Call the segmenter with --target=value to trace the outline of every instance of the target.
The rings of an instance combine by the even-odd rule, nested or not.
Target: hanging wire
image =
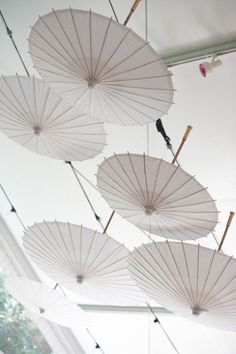
[[[103,354],[106,354],[104,352],[98,343],[95,338],[92,334],[90,330],[87,328],[86,329],[89,335],[93,340],[95,344],[95,348],[100,350]]]
[[[146,133],[147,147],[147,155],[149,155],[150,149],[149,151],[150,143],[150,139],[149,128],[149,124],[146,124]]]
[[[151,242],[155,242],[153,238],[151,237],[151,233],[149,233],[141,229],[138,229],[148,238],[149,242],[153,241]]]
[[[174,158],[175,156],[175,152],[174,152],[172,147],[171,140],[167,135],[163,126],[161,119],[158,119],[156,122],[156,127],[158,132],[162,135],[164,140],[165,140],[167,148],[170,150]],[[180,166],[179,162],[178,161],[177,159],[176,161],[177,165]]]
[[[163,332],[172,346],[175,351],[175,352],[179,354],[179,351],[178,350],[169,336],[167,332],[162,325],[156,315],[148,302],[146,302],[147,305],[151,313],[153,314],[154,318],[154,323],[158,323]]]
[[[73,166],[74,173],[75,171],[77,175],[78,174],[91,186],[98,192],[98,188],[90,181],[77,169]],[[102,226],[103,230],[103,234],[106,234],[107,229],[115,213],[115,211],[113,210],[110,216],[106,225],[105,227],[103,224],[99,224]]]
[[[151,354],[151,313],[149,310],[148,315],[148,354]]]
[[[212,235],[216,243],[217,247],[218,248],[220,244],[220,242],[218,241],[216,236],[214,232],[211,232]],[[224,253],[221,247],[220,252],[223,253]]]
[[[148,0],[145,0],[145,40],[148,41]],[[149,124],[146,124],[146,131],[147,147],[147,155],[149,155],[150,145],[150,139]]]
[[[98,188],[84,175],[74,166],[73,167],[75,172],[79,175],[92,187],[98,192]]]
[[[10,199],[8,195],[2,185],[0,183],[0,187],[3,193],[11,207],[11,210],[10,211],[15,214],[17,218],[24,230],[26,230],[26,228],[23,222],[15,208]]]
[[[92,210],[95,217],[95,218],[98,222],[104,231],[104,227],[101,221],[101,219],[96,212],[89,197],[84,188],[77,174],[71,161],[66,161],[64,162],[70,166],[73,173],[83,193],[91,209]]]
[[[108,0],[112,10],[115,18],[118,23],[119,21],[115,11],[112,3],[111,0]]]
[[[211,232],[212,235],[218,247],[220,243],[219,242],[217,239],[216,235],[213,233],[215,232]]]
[[[56,290],[56,288],[59,286],[61,288],[60,286],[59,283],[56,283],[53,289],[53,290]],[[64,295],[64,292],[62,291]],[[62,289],[61,289],[62,290]]]
[[[145,0],[145,40],[148,41],[148,0]]]
[[[90,330],[87,327],[86,330],[91,338],[92,338],[95,343],[95,347],[96,349],[100,349],[100,351],[104,354],[105,354],[104,352],[98,343],[95,338],[92,334]],[[59,288],[63,295],[67,298],[68,298],[67,294],[65,292],[62,287],[59,283],[56,283],[56,284],[53,289],[56,290],[57,286]],[[78,307],[81,307],[79,306],[81,305],[77,304]]]
[[[30,77],[30,75],[25,64],[21,55],[15,42],[13,37],[13,33],[8,26],[1,10],[0,11],[0,15],[4,24],[4,25],[6,29],[7,34],[10,38],[17,53],[21,62],[28,77]]]

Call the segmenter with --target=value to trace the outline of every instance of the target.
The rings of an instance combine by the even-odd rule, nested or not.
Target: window
[[[2,273],[0,270],[0,350],[5,354],[51,354],[52,352],[50,348],[44,338],[35,324],[28,318],[27,313],[22,305],[17,302],[6,290],[4,287],[4,278]]]

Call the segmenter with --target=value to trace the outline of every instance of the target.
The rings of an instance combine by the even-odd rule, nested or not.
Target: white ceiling
[[[235,24],[236,2],[233,0],[202,0],[194,1],[180,0],[176,1],[168,0],[147,0],[148,10],[148,38],[151,42],[152,46],[164,56],[174,55],[192,50],[203,48],[232,41],[236,41],[236,28]],[[52,0],[48,1],[26,0],[20,2],[16,0],[0,0],[0,7],[14,36],[16,43],[20,44],[20,48],[24,59],[30,72],[36,74],[32,69],[31,59],[27,53],[28,45],[26,39],[29,35],[30,26],[33,26],[39,16],[51,11],[52,8],[57,9],[69,7],[88,10],[90,8],[94,11],[110,17],[114,17],[108,0]],[[15,72],[25,74],[10,42],[2,26],[0,34],[1,49],[7,54],[1,57],[0,67],[1,71],[6,74],[11,74]],[[145,0],[142,0],[134,15],[129,22],[129,26],[140,35],[145,37]],[[111,0],[120,22],[124,21],[133,3],[133,0],[124,1],[116,0]]]
[[[169,111],[169,115],[163,118],[163,122],[176,150],[188,123],[194,128],[180,156],[181,166],[191,174],[195,174],[201,184],[208,187],[209,192],[216,200],[220,213],[216,234],[220,240],[230,209],[236,211],[236,166],[235,162],[236,142],[236,102],[235,98],[236,88],[236,53],[222,56],[223,65],[207,78],[201,77],[198,71],[198,61],[172,68],[174,86],[177,90],[174,99],[175,103]],[[61,161],[53,160],[33,153],[22,148],[0,133],[0,159],[1,183],[7,191],[26,226],[44,219],[68,221],[99,229],[99,225],[96,221],[68,166]],[[229,41],[236,37],[235,17],[236,5],[235,0],[179,1],[149,0],[149,36],[152,45],[166,55],[224,41]],[[31,60],[27,54],[27,38],[29,34],[29,25],[33,25],[39,14],[43,15],[53,7],[56,9],[70,6],[75,8],[88,9],[110,16],[112,13],[108,1],[102,0],[85,1],[75,0],[54,0],[46,1],[26,0],[19,2],[15,0],[0,0],[0,7],[13,33],[30,73],[36,73],[32,68]],[[145,127],[122,127],[114,125],[104,125],[108,134],[106,147],[103,153],[95,159],[74,164],[95,185],[96,177],[97,163],[114,153],[132,152],[143,153],[147,148]],[[109,229],[110,234],[131,249],[148,239],[140,231],[116,214]],[[18,73],[25,74],[2,24],[0,28],[1,54],[0,59],[0,70],[3,75]],[[98,334],[104,342],[106,353],[115,354],[125,354],[139,353],[132,347],[128,338],[119,337],[120,342],[127,340],[127,346],[115,347],[113,335],[109,341],[106,336],[107,326],[102,329],[103,319],[97,316],[95,325]],[[154,124],[150,124],[150,154],[171,161],[171,156]],[[84,182],[85,187],[97,212],[105,224],[111,212],[107,204],[93,188]],[[2,194],[0,196],[0,212],[16,236],[20,240],[22,231]],[[130,22],[130,26],[141,35],[144,36],[144,0]],[[226,253],[236,255],[236,221],[234,219],[223,248]],[[125,18],[133,2],[113,0],[113,4],[120,19]],[[235,353],[236,341],[233,334],[222,334],[222,343],[228,346],[224,353]],[[184,321],[175,317],[175,325],[168,330],[175,331],[175,339],[180,346],[182,338],[180,327]],[[148,353],[146,333],[140,340],[138,348],[143,348],[140,354]],[[215,248],[214,238],[209,234],[209,238],[198,240],[203,245]],[[208,340],[207,354],[216,353],[216,347],[212,340]],[[190,342],[182,348],[181,353],[193,353]],[[194,345],[198,353],[202,352],[201,345],[195,336]],[[190,324],[189,338],[197,326]],[[209,336],[215,335],[214,330],[204,329]],[[156,343],[150,353],[157,353]],[[140,328],[149,326],[144,320]],[[205,340],[205,335],[199,335],[199,340]],[[172,353],[167,349],[163,349],[162,353]],[[90,348],[90,344],[84,340],[84,345]],[[165,348],[166,341],[160,347]],[[94,353],[88,349],[85,353]]]

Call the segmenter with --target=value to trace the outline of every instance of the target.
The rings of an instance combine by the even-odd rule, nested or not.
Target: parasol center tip
[[[196,306],[192,308],[192,315],[197,316],[199,316],[202,312],[206,311],[206,310],[199,308],[201,307]]]
[[[89,77],[87,80],[88,84],[88,88],[94,88],[98,82],[98,80],[94,77]]]
[[[43,308],[39,308],[39,310],[40,314],[44,314],[45,313],[45,309]]]
[[[34,133],[34,135],[39,136],[41,132],[41,128],[39,126],[35,126],[33,129]]]
[[[144,206],[144,210],[146,215],[152,215],[156,210],[156,208],[152,206]]]
[[[77,281],[77,283],[82,284],[83,283],[84,277],[81,275],[77,275],[76,279]]]

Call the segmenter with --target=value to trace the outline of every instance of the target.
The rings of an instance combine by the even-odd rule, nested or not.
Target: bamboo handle
[[[136,0],[133,5],[131,9],[131,11],[133,11],[134,12],[138,6],[141,1],[142,0]]]
[[[235,214],[235,212],[231,211],[227,222],[227,227],[229,227]]]
[[[220,251],[224,242],[226,236],[229,228],[231,224],[233,218],[235,214],[233,211],[231,211],[226,224],[225,230],[220,243],[218,249],[218,251]]]
[[[106,225],[104,229],[103,234],[106,234],[108,228],[113,217],[115,213],[115,211],[113,210]]]
[[[184,135],[182,139],[182,140],[186,141],[188,137],[188,136],[190,133],[192,129],[192,126],[188,125]]]
[[[172,163],[173,165],[176,161],[183,147],[183,146],[185,143],[189,135],[191,130],[192,130],[192,126],[188,125],[184,134],[182,138],[182,140],[180,145],[172,161]]]
[[[134,12],[141,1],[142,0],[135,0],[135,1],[132,7],[131,8],[129,13],[123,24],[125,26],[126,26],[129,20]]]

